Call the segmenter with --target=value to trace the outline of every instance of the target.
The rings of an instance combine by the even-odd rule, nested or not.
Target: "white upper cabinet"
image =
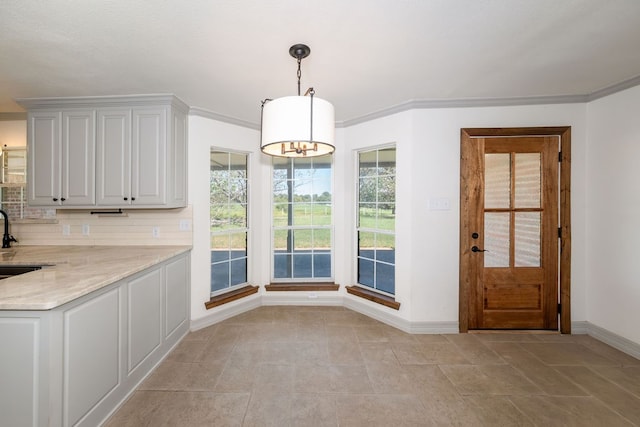
[[[187,164],[186,148],[188,107],[173,95],[151,95],[146,96],[21,99],[17,101],[28,110],[28,204],[35,206],[54,206],[60,208],[98,207],[103,208],[170,208],[186,206]]]

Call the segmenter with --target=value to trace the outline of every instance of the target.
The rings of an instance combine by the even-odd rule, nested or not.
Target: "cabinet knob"
[[[56,202],[58,201],[58,198],[53,198],[53,201]]]
[[[128,197],[124,197],[124,200],[127,201],[128,199]]]
[[[134,201],[135,201],[135,197],[132,197],[131,200]]]
[[[66,199],[67,198],[61,198],[61,200],[63,203]]]

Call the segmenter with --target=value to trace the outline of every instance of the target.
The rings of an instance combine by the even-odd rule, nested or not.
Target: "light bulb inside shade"
[[[262,113],[261,148],[264,153],[275,156],[288,157],[307,157],[318,156],[333,153],[335,145],[335,115],[333,105],[327,101],[313,96],[313,129],[311,133],[311,96],[289,96],[270,101],[264,104]],[[295,145],[291,149],[291,143]]]

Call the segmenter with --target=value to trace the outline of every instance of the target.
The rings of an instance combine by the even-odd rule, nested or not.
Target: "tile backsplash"
[[[15,220],[11,222],[11,233],[18,241],[17,245],[179,245],[192,245],[192,206],[176,209],[123,210],[123,214],[91,214],[91,210],[57,210],[55,219],[29,220]]]

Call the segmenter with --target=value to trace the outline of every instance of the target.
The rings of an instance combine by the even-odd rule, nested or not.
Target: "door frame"
[[[560,142],[559,204],[560,220],[559,275],[559,296],[560,332],[564,334],[571,334],[571,217],[570,192],[571,170],[571,126],[566,126],[556,127],[487,128],[462,128],[460,143],[460,211],[459,286],[459,332],[466,333],[469,329],[469,320],[472,301],[469,298],[472,281],[475,272],[470,249],[472,247],[471,236],[472,231],[467,220],[470,208],[470,199],[466,193],[468,178],[465,174],[473,165],[470,163],[473,156],[469,156],[469,150],[474,149],[473,138],[492,137],[551,136],[559,136]]]

